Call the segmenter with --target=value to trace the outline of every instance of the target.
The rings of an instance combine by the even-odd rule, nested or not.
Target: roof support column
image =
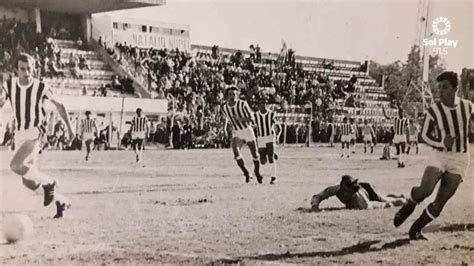
[[[35,7],[34,10],[34,15],[36,27],[36,31],[37,33],[41,33],[42,32],[41,17],[41,13],[39,8],[37,7]]]
[[[81,15],[81,24],[82,28],[83,36],[86,42],[89,42],[91,38],[92,34],[92,27],[91,18],[91,14],[83,14],[85,15]]]

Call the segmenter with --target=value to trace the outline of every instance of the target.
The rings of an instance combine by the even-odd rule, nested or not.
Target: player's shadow
[[[470,223],[468,224],[453,224],[445,226],[435,225],[429,226],[424,229],[424,232],[428,233],[441,232],[451,232],[470,231],[474,231],[474,224]]]
[[[345,210],[348,208],[342,207],[332,207],[316,209],[309,208],[303,207],[299,207],[301,208],[297,208],[296,211],[304,213],[314,213],[325,212],[338,211]]]
[[[254,256],[240,257],[231,261],[236,261],[240,262],[247,259],[248,260],[278,261],[286,259],[297,258],[330,257],[343,256],[352,254],[357,253],[363,254],[364,253],[376,252],[394,249],[405,245],[409,243],[408,237],[403,239],[398,239],[391,242],[386,243],[380,246],[376,245],[382,241],[380,240],[374,240],[362,242],[348,247],[342,248],[341,250],[327,251],[319,251],[309,252],[295,253],[285,252],[287,253],[278,254],[272,253]],[[226,261],[219,261],[223,263],[226,263]]]
[[[232,259],[233,263],[242,261],[246,259],[252,260],[275,261],[294,258],[331,257],[343,256],[358,253],[362,254],[390,250],[409,244],[411,242],[407,237],[402,239],[398,239],[381,245],[382,240],[374,240],[362,242],[339,250],[329,251],[320,251],[296,253],[292,253],[288,252],[279,254],[273,253],[265,254],[254,256],[241,257],[234,259]],[[455,224],[444,226],[438,226],[434,225],[428,227],[423,231],[427,233],[442,232],[474,231],[474,224],[470,223],[471,224]],[[311,212],[311,208],[298,208],[299,211]],[[225,260],[220,262],[225,263]]]

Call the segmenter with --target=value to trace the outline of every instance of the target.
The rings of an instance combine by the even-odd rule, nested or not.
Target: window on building
[[[123,30],[127,30],[128,26],[127,22],[126,24],[125,22],[123,25]]]
[[[144,25],[142,27],[142,32],[147,32],[147,27],[148,26]]]
[[[119,23],[115,22],[113,24],[113,29],[118,29],[118,24]]]

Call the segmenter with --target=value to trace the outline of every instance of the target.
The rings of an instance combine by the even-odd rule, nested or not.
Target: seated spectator
[[[83,55],[80,55],[79,58],[79,67],[81,70],[86,69],[90,71],[91,69],[91,68],[86,59]]]
[[[52,75],[52,76],[64,78],[65,76],[65,74],[63,70],[62,70],[58,67],[57,66],[55,61],[49,61],[48,63],[49,71]]]
[[[118,75],[115,75],[113,80],[112,83],[112,89],[119,91],[123,91],[122,85],[119,79]]]

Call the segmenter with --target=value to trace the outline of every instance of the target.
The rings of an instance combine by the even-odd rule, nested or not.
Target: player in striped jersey
[[[396,148],[396,153],[398,157],[398,167],[401,168],[405,167],[404,156],[407,139],[407,135],[408,119],[404,115],[403,110],[399,106],[398,117],[391,117],[387,115],[386,111],[384,106],[382,106],[383,113],[387,120],[392,120],[392,121],[395,132],[394,139],[393,137],[393,142]]]
[[[341,158],[345,157],[346,155],[348,159],[350,155],[349,148],[351,140],[351,135],[354,134],[355,130],[354,126],[352,124],[348,123],[348,121],[347,117],[343,117],[343,122],[340,126],[341,134],[342,151]],[[345,153],[345,148],[347,151],[347,156]]]
[[[84,142],[86,146],[87,153],[85,159],[87,162],[90,157],[91,149],[92,144],[94,144],[94,139],[98,134],[98,130],[96,125],[96,121],[95,119],[91,119],[91,112],[88,110],[85,112],[86,118],[81,120],[81,138]]]
[[[146,140],[148,136],[149,129],[148,124],[148,120],[146,116],[142,116],[142,109],[137,107],[136,111],[136,115],[132,120],[131,124],[130,133],[132,137],[132,147],[134,147],[134,149],[136,156],[136,162],[139,162],[141,158],[143,150],[144,140]]]
[[[51,177],[40,172],[37,166],[37,157],[39,153],[41,139],[45,133],[46,119],[46,115],[45,106],[47,101],[53,104],[59,114],[66,124],[69,135],[69,140],[72,140],[74,136],[68,114],[63,104],[55,99],[52,92],[44,83],[39,80],[34,78],[33,73],[35,66],[35,59],[26,53],[21,53],[16,60],[16,65],[18,77],[12,77],[4,82],[3,88],[0,92],[2,102],[0,108],[4,104],[7,99],[10,102],[16,123],[15,139],[16,151],[10,163],[10,167],[13,172],[22,177],[23,183],[28,189],[35,190],[42,186],[44,193],[44,206],[48,206],[54,199],[56,206],[56,213],[54,218],[59,218],[63,216],[63,212],[68,208],[70,204],[66,199],[55,193],[56,181]]]
[[[265,165],[268,159],[269,164],[273,165],[273,174],[271,177],[270,185],[275,183],[277,176],[277,167],[276,156],[274,152],[275,146],[275,140],[276,142],[274,127],[277,126],[275,118],[275,113],[267,109],[266,104],[266,99],[262,97],[259,101],[259,110],[254,114],[256,123],[257,139],[260,161],[261,165]]]
[[[375,137],[375,134],[373,129],[371,125],[368,124],[368,120],[364,120],[364,125],[362,128],[362,132],[364,143],[364,153],[368,152],[367,151],[367,144],[369,144],[371,149],[371,153],[373,153],[373,137]]]
[[[417,124],[416,124],[411,120],[410,119],[408,130],[408,145],[407,154],[411,153],[410,152],[411,147],[415,146],[416,150],[416,154],[418,154],[419,150],[418,145],[418,139],[419,129]]]
[[[432,194],[438,182],[440,183],[436,197],[433,202],[428,205],[422,213],[420,217],[414,222],[409,231],[409,235],[411,239],[426,239],[421,230],[434,219],[439,216],[443,208],[449,199],[455,194],[458,187],[466,174],[469,164],[470,159],[469,144],[469,125],[471,116],[474,112],[474,105],[468,100],[462,99],[457,96],[457,92],[458,78],[456,73],[452,72],[445,72],[437,77],[440,93],[440,100],[431,106],[425,116],[421,135],[426,144],[434,148],[431,159],[428,161],[428,165],[425,169],[420,185],[412,188],[410,200],[396,213],[394,220],[394,225],[398,227],[411,215],[417,205]]]
[[[245,177],[246,183],[250,182],[251,176],[245,166],[245,163],[240,151],[241,148],[246,142],[252,154],[254,165],[254,171],[258,183],[262,183],[263,178],[260,174],[260,161],[256,145],[256,139],[252,126],[255,122],[255,120],[253,112],[246,101],[240,100],[238,98],[238,88],[234,86],[229,86],[226,90],[226,96],[227,102],[222,105],[222,112],[227,118],[225,126],[229,123],[232,125],[232,136],[231,145],[235,159],[239,167],[242,171]]]

